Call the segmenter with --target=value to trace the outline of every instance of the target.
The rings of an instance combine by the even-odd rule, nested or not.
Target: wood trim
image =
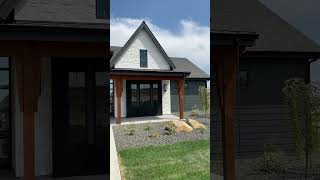
[[[115,81],[116,85],[116,89],[117,103],[117,123],[120,124],[121,124],[121,100],[123,89],[123,80],[121,78],[117,78]]]
[[[157,76],[141,75],[112,75],[111,73],[110,78],[114,80],[117,79],[122,78],[120,79],[127,80],[182,80],[186,78],[183,76]]]
[[[178,83],[178,87],[179,101],[179,105],[180,119],[184,119],[184,90],[185,80],[183,79],[181,80],[179,80]]]

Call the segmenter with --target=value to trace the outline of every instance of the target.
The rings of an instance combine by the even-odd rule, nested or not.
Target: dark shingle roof
[[[172,62],[175,66],[176,67],[174,70],[174,71],[179,72],[191,72],[191,74],[186,78],[189,79],[208,79],[210,78],[208,74],[207,74],[202,70],[186,58],[172,57],[170,57],[170,58]],[[110,50],[113,52],[113,56],[117,54],[121,48],[120,46],[110,46]]]
[[[108,23],[107,20],[99,19],[96,18],[96,0],[23,0],[18,6],[15,11],[15,19],[20,20],[43,21],[54,21],[86,23]]]
[[[212,30],[246,31],[255,32],[259,34],[259,38],[256,42],[255,46],[247,49],[253,51],[284,51],[282,52],[291,51],[297,52],[316,51],[320,51],[320,47],[313,41],[300,32],[257,0],[214,0],[212,6],[213,6],[212,15]]]

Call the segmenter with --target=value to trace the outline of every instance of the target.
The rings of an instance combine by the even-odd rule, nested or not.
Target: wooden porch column
[[[183,79],[179,80],[178,81],[178,85],[179,101],[179,105],[180,119],[184,119],[184,88],[185,80]]]
[[[229,48],[214,48],[213,53],[213,63],[215,75],[215,83],[217,87],[217,91],[219,106],[221,114],[222,122],[222,130],[223,152],[224,165],[223,169],[224,175],[224,180],[235,180],[235,149],[234,114],[234,110],[236,99],[236,81],[238,72],[239,56],[239,47],[231,47]]]
[[[120,124],[121,124],[121,100],[123,89],[123,82],[121,78],[116,78],[118,79],[115,79],[116,86],[116,90],[117,104],[117,123]]]
[[[24,57],[12,57],[13,63],[16,69],[17,81],[18,93],[19,97],[20,111],[23,112],[23,145],[24,159],[23,163],[24,167],[24,173],[23,180],[35,180],[35,125],[34,121],[35,115],[34,113],[38,111],[38,98],[40,94],[41,76],[40,77],[41,72],[40,57]]]

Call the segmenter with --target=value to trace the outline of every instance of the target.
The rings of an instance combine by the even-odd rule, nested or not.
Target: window
[[[143,67],[147,68],[148,66],[147,54],[147,50],[140,50],[140,67]]]
[[[248,71],[246,70],[240,70],[239,75],[239,83],[240,87],[248,87],[249,84],[248,83],[249,76],[248,75]]]
[[[107,0],[96,0],[96,18],[99,19],[108,19],[109,11],[108,12],[109,8],[109,3],[107,3]]]

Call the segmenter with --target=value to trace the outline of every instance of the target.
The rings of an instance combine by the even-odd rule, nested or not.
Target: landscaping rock
[[[176,132],[190,132],[194,129],[193,128],[189,126],[186,122],[179,120],[173,120],[172,123],[174,124],[174,128]]]
[[[192,119],[188,119],[187,124],[188,122],[188,126],[189,125],[194,129],[205,129],[206,127],[202,124],[197,121]]]

